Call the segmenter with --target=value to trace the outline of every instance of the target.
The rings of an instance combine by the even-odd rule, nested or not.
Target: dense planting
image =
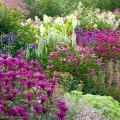
[[[5,120],[7,119],[12,120],[120,120],[120,41],[120,19],[119,8],[114,7],[120,4],[111,6],[113,2],[112,0],[104,0],[108,2],[101,6],[102,3],[98,0],[94,0],[96,4],[92,5],[93,0],[80,0],[84,2],[78,4],[78,0],[37,0],[5,0],[0,2],[0,75],[0,119]],[[110,9],[117,8],[113,11],[114,12],[96,8],[95,6],[101,8]],[[25,17],[25,14],[31,16],[32,18]],[[30,14],[23,13],[26,12],[30,11]]]
[[[93,48],[93,52],[94,50],[95,52],[98,56],[99,57],[103,57],[101,58],[109,60],[112,59],[119,59],[120,45],[119,47],[120,39],[120,30],[115,31],[109,30],[111,29],[107,29],[97,30],[95,29],[91,31],[85,30],[78,31],[76,32],[77,36],[77,39],[76,37],[77,43],[78,45],[83,44],[87,45]],[[91,44],[94,43],[94,46],[90,46],[89,44]]]
[[[51,115],[54,119],[55,115],[56,117],[53,107],[55,107],[55,102],[53,105],[53,101],[52,97],[57,81],[55,77],[49,80],[47,80],[46,75],[42,73],[42,67],[38,65],[38,61],[32,61],[29,63],[21,58],[22,56],[22,52],[20,52],[17,58],[12,58],[11,56],[5,55],[1,55],[0,58],[0,95],[2,96],[0,99],[0,111],[2,114],[1,118],[8,117],[6,118],[13,117],[19,117],[23,119],[24,120],[28,119],[31,117],[34,119],[42,118],[46,116],[46,118],[50,117]],[[58,101],[57,106],[60,111],[58,111],[57,115],[58,119],[62,119],[66,116],[67,108],[67,107],[64,101]]]

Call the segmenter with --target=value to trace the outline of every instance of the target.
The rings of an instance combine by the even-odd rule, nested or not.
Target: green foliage
[[[101,9],[112,10],[116,8],[119,8],[120,4],[120,1],[118,0],[22,0],[28,5],[28,9],[29,9],[31,13],[31,17],[38,16],[41,18],[42,18],[44,14],[48,15],[49,16],[64,16],[68,14],[77,8],[79,2],[82,2],[85,6],[86,7],[90,8],[91,7],[95,8],[96,7]]]
[[[115,8],[119,8],[120,6],[120,1],[118,0],[79,0],[87,7],[96,7],[102,9],[110,10],[114,10]]]
[[[93,83],[93,89],[89,90],[92,91],[89,93],[103,95],[107,95],[111,96],[115,99],[120,102],[120,89],[116,79],[118,76],[116,73],[120,73],[117,71],[118,72],[114,71],[115,68],[115,65],[113,69],[112,67],[112,69],[114,72],[111,74],[110,75],[109,70],[111,73],[111,70],[110,68],[102,69],[99,70],[97,75],[94,75],[92,79]],[[109,82],[112,81],[112,83],[110,86]],[[119,67],[117,64],[116,66]],[[113,76],[112,77],[112,78],[109,77]]]
[[[7,52],[13,55],[14,56],[16,55],[17,51],[18,50],[26,44],[29,44],[35,42],[37,40],[36,35],[38,33],[38,29],[37,29],[30,23],[26,24],[22,24],[23,19],[25,16],[23,14],[16,10],[12,10],[0,5],[0,35],[7,34],[8,34],[13,31],[15,40],[10,47],[8,44],[7,48]],[[1,48],[1,43],[0,46]]]
[[[48,56],[48,65],[47,69],[49,70],[51,74],[55,72],[53,71],[62,72],[67,72],[73,76],[72,82],[70,78],[71,87],[69,84],[69,91],[75,90],[78,89],[79,85],[81,82],[81,80],[84,84],[83,91],[87,93],[92,91],[91,90],[95,87],[94,86],[92,79],[95,74],[98,74],[98,72],[100,68],[101,67],[97,64],[95,59],[93,58],[88,58],[90,59],[80,57],[80,53],[71,48],[68,48],[70,49],[64,51],[60,51],[56,49],[53,50],[57,52],[58,52],[59,55],[56,57],[53,56],[53,57]],[[91,68],[93,69],[95,73],[93,73],[88,69]],[[53,66],[53,67],[48,68],[49,66],[49,64]],[[63,84],[64,84],[64,81],[66,84],[66,81],[62,80]],[[83,76],[86,74],[88,76]],[[49,53],[52,54],[52,53],[53,52]],[[71,56],[73,57],[68,57]],[[50,63],[49,62],[50,60]]]
[[[45,13],[47,15],[50,16],[57,16],[66,15],[71,11],[75,9],[76,9],[76,8],[78,4],[79,0],[24,0],[25,2],[26,4],[27,2],[28,8],[29,9],[31,13],[31,17],[33,17],[37,15],[37,17],[38,15],[41,19]]]
[[[99,21],[97,24],[97,28],[99,29],[104,28],[110,28],[110,26],[107,22],[103,21]]]
[[[19,23],[20,23],[23,18],[23,16],[19,11],[15,10],[11,10],[2,5],[0,5],[0,34],[3,33],[8,33],[14,31],[16,31],[20,25]]]
[[[120,118],[120,107],[119,102],[118,102],[111,97],[109,96],[92,95],[90,94],[82,95],[82,92],[74,91],[70,93],[67,93],[65,96],[65,98],[66,98],[72,102],[76,103],[77,102],[78,104],[82,102],[85,104],[88,104],[93,107],[101,111],[103,115],[107,118],[109,118],[113,120],[113,119],[115,120],[119,120]]]

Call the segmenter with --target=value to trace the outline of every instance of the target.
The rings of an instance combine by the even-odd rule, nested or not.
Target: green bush
[[[17,50],[18,50],[26,45],[28,45],[35,42],[37,40],[36,35],[38,31],[37,32],[37,28],[36,30],[33,26],[30,25],[32,24],[27,24],[29,25],[22,26],[22,25],[18,27],[16,31],[15,32],[15,37],[16,41],[13,43],[12,47],[9,48],[9,52],[14,55],[16,55]]]
[[[120,107],[119,102],[118,102],[111,97],[109,96],[92,95],[90,94],[82,95],[82,92],[74,91],[70,93],[66,93],[65,98],[66,100],[70,102],[70,106],[71,104],[73,109],[76,106],[76,109],[81,106],[82,108],[81,104],[84,103],[84,105],[89,105],[93,107],[102,112],[102,116],[103,114],[106,118],[107,120],[107,118],[111,120],[119,120],[120,118]],[[76,105],[74,104],[77,104],[77,107]]]
[[[21,20],[24,18],[24,14],[23,16],[22,13],[18,12],[20,11],[14,10],[9,9],[2,5],[0,5],[0,34],[4,33],[8,33],[14,31],[16,31],[20,25]]]
[[[14,42],[10,45],[9,46],[7,42],[6,50],[7,49],[6,51],[14,56],[16,55],[17,51],[18,50],[26,44],[29,44],[34,42],[38,39],[34,36],[36,36],[38,32],[38,29],[33,26],[32,23],[22,24],[22,22],[25,17],[22,13],[17,11],[18,10],[13,10],[9,9],[4,6],[0,5],[0,35],[1,37],[12,32],[14,33],[14,38],[15,38]],[[4,43],[1,44],[2,41],[0,41],[0,47],[1,49],[4,45]]]
[[[38,16],[41,18],[42,18],[44,14],[48,15],[49,16],[64,16],[68,14],[77,8],[79,2],[81,2],[87,7],[94,7],[92,8],[96,7],[102,9],[110,10],[114,10],[115,8],[119,8],[120,4],[120,1],[118,0],[23,0],[27,5],[29,10],[30,10],[31,15],[30,15],[31,17]]]
[[[44,14],[48,15],[49,16],[57,16],[66,15],[71,11],[75,9],[76,9],[77,6],[79,2],[79,0],[25,0],[23,1],[27,4],[29,11],[30,9],[31,17],[38,16],[41,18],[42,18]]]
[[[73,79],[69,81],[71,84],[68,89],[70,91],[78,89],[80,83],[83,82],[84,84],[84,89],[83,89],[86,93],[90,92],[93,87],[94,87],[92,79],[94,75],[95,74],[99,71],[100,66],[97,64],[95,59],[91,57],[92,58],[82,58],[80,53],[79,52],[74,50],[70,45],[70,47],[66,45],[62,44],[58,45],[57,44],[55,49],[54,47],[54,51],[49,53],[48,58],[48,62],[46,70],[47,70],[51,73],[54,73],[55,71],[60,72],[67,72],[73,76]],[[89,68],[92,68],[95,72],[95,73],[91,73],[91,71],[89,71]],[[66,82],[64,79],[63,84],[67,83]],[[86,78],[85,74],[88,75]],[[55,57],[54,55],[55,53]]]
[[[102,9],[110,10],[114,10],[115,8],[119,8],[120,6],[120,0],[79,0],[87,7],[96,7]]]

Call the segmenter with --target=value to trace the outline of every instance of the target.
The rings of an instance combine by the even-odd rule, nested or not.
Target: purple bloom
[[[27,88],[32,88],[35,84],[35,82],[33,81],[25,80],[27,81],[23,81],[24,86]]]
[[[37,81],[36,84],[36,86],[43,88],[43,89],[46,88],[47,84],[46,82],[42,81]]]
[[[25,97],[26,95],[26,99],[29,103],[32,99],[32,93],[28,92],[29,93],[26,93]]]
[[[4,108],[4,103],[1,99],[0,101],[0,113],[3,112]]]
[[[48,89],[47,87],[47,94],[49,98],[53,93],[54,88],[53,90],[50,86]]]
[[[45,80],[46,79],[46,75],[44,74],[40,74],[39,76],[39,80]]]
[[[57,105],[57,107],[58,107],[60,111],[66,112],[68,109],[68,108],[65,101],[59,101]]]
[[[33,42],[32,47],[34,50],[37,46],[37,44],[35,43],[34,44]]]
[[[57,105],[57,106],[59,110],[57,113],[58,120],[64,120],[64,119],[67,114],[68,108],[65,101],[59,101]]]
[[[64,119],[66,115],[66,113],[60,111],[58,112],[57,113],[58,120],[64,120]]]
[[[16,88],[14,88],[12,92],[13,97],[16,97],[18,94],[18,89]]]
[[[20,51],[18,51],[17,57],[20,59],[23,57],[24,53],[21,49]]]
[[[40,66],[38,66],[37,68],[36,66],[36,71],[40,72],[44,69]]]
[[[34,110],[36,114],[38,114],[42,112],[42,108],[41,104],[37,103],[36,102],[33,106],[33,110]]]
[[[0,107],[0,111],[2,115],[3,116],[7,114],[9,116],[7,117],[12,117],[14,118],[19,117],[23,120],[28,120],[30,115],[31,114],[35,115],[36,114],[41,114],[42,112],[42,115],[46,114],[46,112],[51,112],[51,105],[53,108],[53,102],[47,97],[52,97],[53,91],[54,93],[55,86],[57,82],[56,78],[52,78],[51,80],[47,80],[47,78],[45,74],[41,74],[42,68],[37,61],[35,61],[27,62],[25,59],[24,61],[20,52],[19,54],[21,55],[16,58],[12,58],[11,56],[5,55],[0,55],[0,93],[2,96],[0,99]],[[45,105],[49,102],[50,106],[49,110],[47,110]],[[21,100],[25,101],[26,102],[25,106],[21,105]],[[2,102],[1,101],[6,101],[4,102],[8,104],[5,104]],[[40,103],[35,103],[35,102],[39,102]]]
[[[33,61],[33,59],[30,63],[33,67],[37,67],[39,64],[39,62],[37,61]],[[39,67],[40,67],[40,66],[39,65]]]
[[[45,101],[46,103],[47,97],[46,95],[42,95],[41,98],[41,103],[43,104]]]

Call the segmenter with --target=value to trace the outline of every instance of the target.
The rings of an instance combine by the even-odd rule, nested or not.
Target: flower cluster
[[[88,46],[87,47],[92,43],[94,42],[94,45],[92,45],[93,50],[97,53],[98,57],[101,57],[106,59],[110,59],[119,58],[120,46],[119,47],[120,39],[120,32],[119,30],[113,31],[109,29],[105,29],[99,30],[93,29],[92,31],[84,30],[82,30],[83,34],[81,35],[81,31],[77,32],[76,42],[79,47],[80,44],[84,44]],[[84,42],[84,40],[87,36],[87,39],[88,37],[87,42]],[[91,39],[92,36],[95,36],[94,39]],[[82,36],[82,39],[80,39],[81,37]]]
[[[68,109],[67,105],[66,105],[65,101],[59,101],[57,105],[57,106],[59,110],[57,113],[58,119],[59,120],[64,120],[65,117],[67,113]]]
[[[28,120],[31,115],[35,116],[35,115],[39,116],[46,115],[51,111],[50,105],[47,103],[53,104],[51,97],[52,97],[57,81],[57,77],[56,79],[55,77],[49,80],[47,80],[46,75],[42,73],[42,68],[37,61],[30,61],[29,63],[21,57],[23,53],[21,52],[20,51],[17,58],[14,58],[8,55],[0,55],[0,96],[3,96],[1,97],[0,98],[0,115],[2,114],[3,117],[8,116],[9,118],[11,117],[16,118],[20,118],[23,120]]]
[[[74,45],[75,47],[75,30],[77,27],[90,29],[97,28],[111,28],[115,30],[119,27],[120,21],[119,17],[118,19],[117,16],[117,15],[109,11],[106,12],[106,11],[103,12],[98,9],[88,8],[81,4],[81,2],[80,1],[79,5],[78,9],[77,9],[72,13],[64,17],[52,17],[45,15],[43,17],[43,21],[42,21],[36,16],[34,20],[33,22],[33,20],[29,18],[26,22],[27,23],[23,23],[24,26],[29,25],[36,29],[35,31],[37,31],[35,34],[35,38],[37,38],[35,42],[36,42],[38,47],[37,48],[35,51],[35,52],[38,57],[44,55],[45,51],[48,55],[48,46],[50,45],[63,43],[64,44],[68,43],[67,44],[71,43],[73,47]],[[95,37],[93,33],[91,37],[86,36],[83,40],[84,43],[86,43],[90,41],[95,39]],[[31,51],[27,50],[27,53],[29,53]],[[88,33],[83,33],[86,34]],[[43,41],[44,39],[44,43]]]
[[[120,49],[120,44],[119,46],[120,42],[120,32],[119,30],[115,31],[103,29],[104,30],[96,31],[97,44],[96,42],[96,45],[94,46],[94,50],[100,58],[101,57],[102,57],[106,59],[115,59],[120,57],[120,53],[119,55]]]
[[[14,9],[15,8],[16,8],[22,12],[28,12],[26,5],[21,1],[20,0],[14,1],[16,0],[4,0],[3,2],[6,7]]]
[[[2,53],[6,52],[7,48],[7,46],[11,46],[15,40],[14,32],[12,32],[10,33],[5,35],[1,35],[1,41],[0,39],[1,46],[0,47],[0,51],[4,52]]]
[[[95,33],[95,29],[94,28],[92,32],[91,32],[86,29],[78,30],[80,29],[76,30],[76,44],[79,45],[83,44],[87,45],[91,42],[95,41],[96,39]]]
[[[78,60],[76,53],[75,55],[74,51],[72,51],[70,47],[66,45],[62,44],[57,45],[55,46],[56,50],[57,51],[51,52],[49,53],[48,58],[49,59],[48,62],[47,68],[51,68],[55,66],[53,65],[55,61],[56,60],[57,60],[63,63],[64,65],[64,63],[77,64],[79,63],[79,58]]]

